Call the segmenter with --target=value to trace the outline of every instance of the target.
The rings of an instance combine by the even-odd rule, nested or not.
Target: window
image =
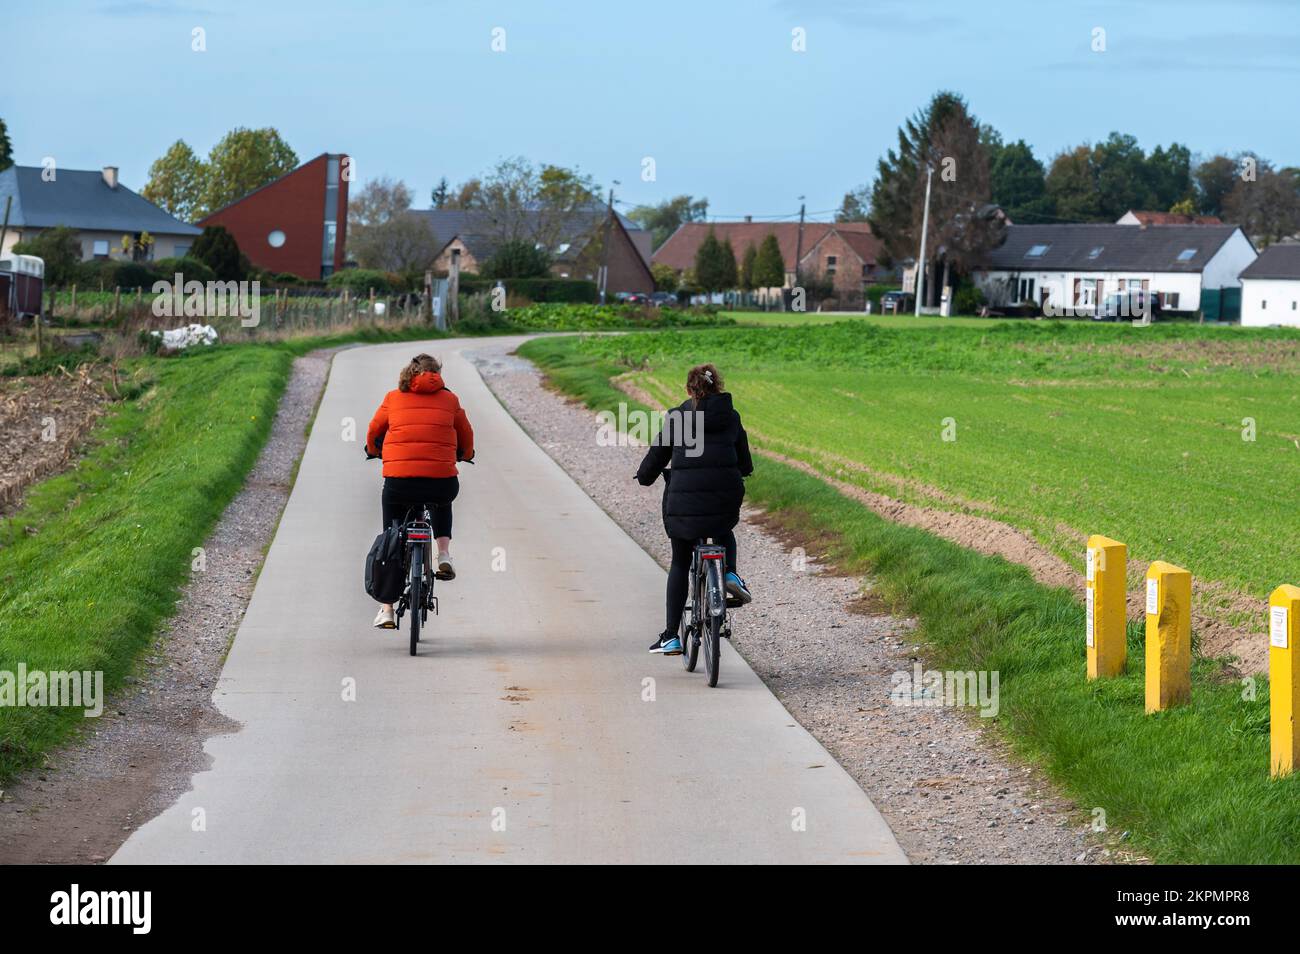
[[[1182,262],[1189,261],[1196,256],[1198,249],[1194,248],[1188,248],[1181,251],[1177,257],[1177,261]]]
[[[1266,310],[1267,308],[1267,300],[1261,300],[1261,310]]]
[[[1051,246],[1047,244],[1036,244],[1031,247],[1026,254],[1025,258],[1041,258]]]
[[[109,244],[107,240],[93,240],[93,255],[97,258],[106,258],[109,254]]]
[[[1160,296],[1162,307],[1172,310],[1178,310],[1180,301],[1180,293],[1172,292],[1162,292]]]
[[[826,274],[829,276],[835,274],[837,266],[837,256],[833,255],[828,255],[826,261]]]
[[[1097,302],[1097,295],[1098,279],[1082,279],[1079,283],[1077,295],[1076,307],[1089,308],[1094,307]]]
[[[862,267],[862,277],[865,279],[870,277],[870,265],[865,263]]]
[[[1088,256],[1089,260],[1094,260],[1098,258],[1104,249],[1104,246],[1099,246],[1091,249]]]
[[[178,243],[174,245],[174,257],[183,257],[187,256],[191,248],[191,245]]]
[[[1022,279],[1019,280],[1017,301],[1032,301],[1034,298],[1034,290],[1035,280],[1032,278]]]
[[[273,248],[280,248],[284,246],[286,241],[285,233],[281,230],[277,229],[271,231],[267,237],[268,244]]]

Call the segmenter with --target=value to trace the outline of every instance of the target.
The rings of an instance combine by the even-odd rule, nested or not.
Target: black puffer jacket
[[[729,392],[706,397],[697,408],[691,399],[667,414],[663,427],[640,465],[636,479],[644,486],[651,486],[663,471],[669,482],[663,498],[663,514],[665,529],[670,537],[691,540],[722,533],[733,528],[739,521],[739,510],[744,497],[743,478],[754,471],[746,434]],[[696,413],[702,412],[702,433]]]

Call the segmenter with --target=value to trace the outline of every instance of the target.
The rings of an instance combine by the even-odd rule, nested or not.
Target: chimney
[[[114,166],[105,166],[102,170],[102,176],[105,183],[110,189],[116,189],[118,186],[118,167]]]
[[[752,215],[745,215],[744,218],[744,222],[747,223],[752,223]]]

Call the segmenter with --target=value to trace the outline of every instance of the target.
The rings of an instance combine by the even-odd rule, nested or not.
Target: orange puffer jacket
[[[474,456],[473,431],[456,395],[447,389],[440,374],[425,370],[412,379],[409,391],[390,390],[368,427],[366,447],[368,453],[378,455],[382,447],[383,476],[400,478],[417,477],[431,478],[457,476],[456,460],[469,460]]]

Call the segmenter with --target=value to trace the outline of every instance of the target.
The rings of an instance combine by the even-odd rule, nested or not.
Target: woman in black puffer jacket
[[[729,393],[723,392],[721,375],[711,363],[694,367],[687,376],[688,400],[668,413],[664,425],[642,461],[636,479],[644,486],[651,486],[662,472],[668,484],[663,497],[663,520],[672,545],[672,561],[667,580],[666,627],[649,651],[673,656],[682,652],[678,631],[687,597],[689,570],[695,543],[703,537],[726,549],[726,589],[731,598],[747,604],[752,597],[737,571],[737,551],[734,533],[744,495],[743,479],[754,471],[747,436]]]

